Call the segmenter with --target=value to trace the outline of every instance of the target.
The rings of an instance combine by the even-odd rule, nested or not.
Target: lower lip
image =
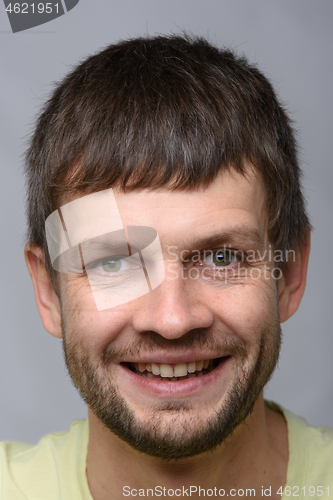
[[[231,357],[222,357],[217,367],[208,373],[199,377],[191,378],[175,381],[164,381],[160,379],[152,379],[139,375],[134,372],[125,364],[120,364],[122,371],[121,376],[125,379],[125,383],[128,384],[134,385],[141,391],[146,391],[161,396],[187,396],[199,391],[216,382],[223,372],[226,372],[227,366],[229,364]]]

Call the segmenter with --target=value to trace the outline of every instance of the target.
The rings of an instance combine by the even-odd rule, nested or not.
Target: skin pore
[[[151,292],[125,304],[97,312],[89,283],[83,276],[63,275],[61,291],[61,304],[48,285],[36,251],[26,250],[28,264],[35,286],[37,303],[46,329],[55,336],[63,337],[66,362],[72,378],[89,406],[89,440],[87,466],[88,483],[94,500],[121,498],[124,484],[136,488],[147,488],[162,484],[172,489],[195,484],[208,488],[260,488],[285,484],[288,454],[286,425],[283,416],[264,407],[262,390],[277,363],[280,341],[280,324],[295,312],[304,291],[308,246],[296,253],[297,259],[288,265],[278,283],[272,277],[273,262],[262,258],[248,264],[245,256],[251,251],[268,256],[267,226],[264,190],[256,173],[249,166],[246,177],[235,173],[223,173],[207,188],[188,192],[171,190],[121,192],[114,190],[124,226],[148,226],[157,229],[161,243],[166,273],[163,283]],[[134,369],[135,365],[174,365],[212,360],[212,370],[198,377],[185,378],[175,381],[144,377]],[[228,249],[226,266],[218,266],[215,252],[222,248]],[[190,258],[194,251],[213,253],[196,260]],[[170,258],[169,246],[179,258]],[[232,258],[235,252],[244,258]]]

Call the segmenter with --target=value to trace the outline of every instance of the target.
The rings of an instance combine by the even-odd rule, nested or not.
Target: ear
[[[282,276],[278,282],[279,307],[280,313],[280,322],[282,323],[291,317],[297,310],[301,301],[305,289],[310,248],[310,232],[308,231],[306,235],[306,240],[301,244],[300,248],[293,250],[288,253],[288,261],[282,266]]]
[[[61,310],[59,298],[55,292],[48,273],[45,266],[45,262],[44,253],[41,247],[27,243],[24,250],[26,263],[33,283],[37,307],[45,329],[52,335],[62,339],[61,316]]]

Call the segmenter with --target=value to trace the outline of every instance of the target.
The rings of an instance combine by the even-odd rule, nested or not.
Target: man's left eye
[[[237,262],[237,258],[234,254],[234,253],[228,250],[216,250],[218,251],[214,251],[208,256],[204,256],[206,257],[202,260],[207,264],[213,264],[218,267],[224,267],[228,266],[233,263]]]

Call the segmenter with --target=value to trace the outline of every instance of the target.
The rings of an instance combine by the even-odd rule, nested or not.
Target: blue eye
[[[236,256],[235,252],[230,250],[224,249],[218,249],[220,250],[205,252],[204,256],[203,261],[206,265],[211,265],[209,266],[224,268],[222,267],[227,267],[239,261],[240,260],[238,256]]]
[[[233,256],[230,251],[223,250],[219,250],[215,252],[213,252],[212,257],[213,263],[217,266],[222,267],[227,266],[231,263],[233,262]]]
[[[122,265],[121,260],[120,258],[113,258],[108,257],[108,258],[103,259],[101,263],[101,266],[103,270],[109,273],[113,273],[117,272],[121,269]]]

